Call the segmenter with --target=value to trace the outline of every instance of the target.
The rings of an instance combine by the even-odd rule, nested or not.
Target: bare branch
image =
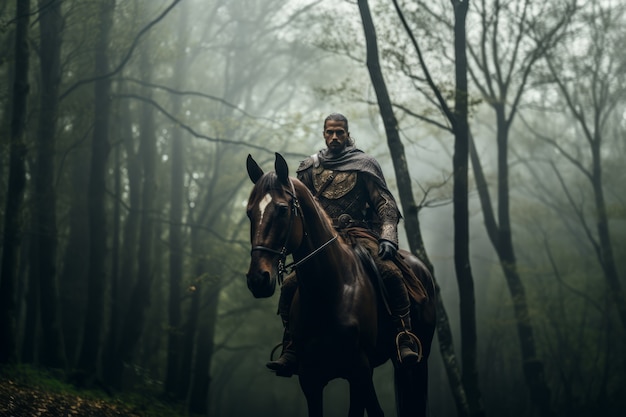
[[[601,248],[599,244],[594,237],[589,226],[588,225],[584,216],[584,211],[582,207],[578,207],[573,198],[561,174],[552,160],[550,164],[553,169],[560,184],[568,200],[580,222],[586,235],[588,239],[591,243],[594,248],[599,259],[601,260],[602,257],[601,252]]]
[[[583,166],[579,159],[572,155],[560,145],[554,139],[543,134],[537,131],[528,123],[524,117],[520,116],[520,120],[523,122],[527,129],[533,133],[535,137],[548,144],[552,146],[556,149],[568,160],[576,167],[591,181],[592,179],[593,173]]]
[[[176,90],[176,89],[166,86],[152,83],[133,78],[123,77],[119,80],[134,82],[143,86],[154,88],[166,91],[172,94],[184,96],[194,96],[208,99],[216,101],[245,115],[251,118],[256,119],[273,120],[263,117],[259,117],[249,114],[244,110],[237,106],[220,97],[195,91]]]
[[[142,36],[148,32],[151,28],[162,20],[181,0],[174,0],[159,16],[146,25],[143,29],[138,32],[126,54],[117,67],[108,73],[93,77],[81,80],[77,82],[60,95],[59,100],[60,102],[62,100],[74,91],[80,86],[111,77],[122,70],[131,57],[138,44]]]
[[[223,143],[242,146],[267,152],[272,154],[276,151],[274,151],[262,146],[243,141],[238,141],[221,138],[217,138],[205,135],[197,132],[191,127],[178,119],[153,100],[149,98],[133,94],[117,94],[112,97],[140,100],[150,104],[158,110],[165,116],[181,128],[197,138],[204,139],[210,142]],[[304,157],[305,155],[298,153],[293,153],[285,152],[284,155],[300,157]]]
[[[398,4],[397,0],[393,0],[395,8],[405,30],[409,37],[417,55],[422,69],[425,75],[428,84],[435,95],[436,96],[440,106],[446,116],[454,128],[456,123],[454,114],[448,105],[440,90],[435,84],[423,57],[421,49],[412,31],[407,22],[401,9]]]

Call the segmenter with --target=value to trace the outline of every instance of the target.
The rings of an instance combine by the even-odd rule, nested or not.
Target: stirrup
[[[281,343],[278,343],[272,350],[270,354],[270,361],[274,361],[274,355],[277,350],[283,346],[283,345],[282,341]]]
[[[414,342],[417,348],[416,355],[417,353],[417,363],[421,362],[423,358],[423,349],[422,344],[419,338],[412,332],[405,329],[397,334],[395,340],[397,355],[398,363],[402,364],[402,359],[400,349],[400,338],[405,335]]]
[[[297,373],[297,357],[295,351],[291,349],[285,349],[282,342],[273,348],[270,355],[270,361],[266,363],[266,367],[272,371],[275,372],[276,376],[289,377]],[[279,347],[283,347],[281,354],[275,361],[274,359],[274,354]]]

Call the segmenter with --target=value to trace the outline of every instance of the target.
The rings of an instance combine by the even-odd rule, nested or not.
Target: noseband
[[[251,250],[251,254],[256,251],[268,252],[279,256],[278,265],[278,278],[279,284],[282,284],[283,278],[285,272],[291,273],[294,269],[315,255],[338,238],[338,235],[334,235],[333,237],[318,248],[297,262],[292,262],[286,265],[285,264],[287,253],[287,245],[291,236],[294,220],[301,212],[300,204],[295,192],[295,188],[292,181],[289,179],[291,190],[286,190],[286,193],[290,195],[291,199],[289,202],[290,210],[292,213],[289,223],[286,236],[285,241],[280,250],[277,250],[263,246],[254,246]]]

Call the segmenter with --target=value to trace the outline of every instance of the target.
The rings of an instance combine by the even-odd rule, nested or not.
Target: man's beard
[[[340,154],[345,150],[346,146],[341,146],[341,143],[338,141],[331,141],[328,146],[328,152],[333,155],[336,155]]]

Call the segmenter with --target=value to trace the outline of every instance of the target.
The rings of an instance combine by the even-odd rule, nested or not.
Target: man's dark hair
[[[337,113],[330,113],[332,114],[328,115],[324,121],[324,129],[326,126],[326,122],[330,120],[344,122],[346,131],[350,132],[349,131],[348,120],[343,114]]]

